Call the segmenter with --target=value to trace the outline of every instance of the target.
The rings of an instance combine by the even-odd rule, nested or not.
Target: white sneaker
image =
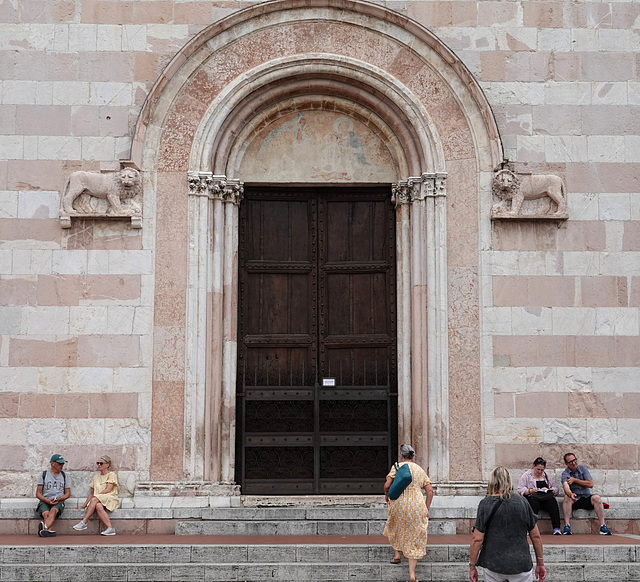
[[[114,528],[112,526],[101,532],[101,535],[109,536],[116,535],[116,532]]]
[[[79,531],[85,530],[89,527],[88,526],[85,522],[82,521],[77,524],[73,526],[73,529]]]

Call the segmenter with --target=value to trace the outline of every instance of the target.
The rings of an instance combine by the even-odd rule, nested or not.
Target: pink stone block
[[[484,82],[493,81],[505,81],[507,77],[506,72],[507,53],[502,51],[483,51],[480,55],[480,76]]]
[[[78,362],[78,340],[74,338],[57,342],[53,341],[33,340],[15,338],[11,338],[9,345],[9,365],[17,367],[63,367],[76,366]]]
[[[580,278],[582,302],[582,306],[587,307],[627,307],[627,277],[601,276],[597,277],[584,277]]]
[[[518,5],[514,3],[494,1],[477,2],[478,18],[477,26],[493,27],[497,24],[502,24],[511,22],[515,22],[518,16]]]
[[[151,435],[151,455],[150,478],[154,480],[180,480],[183,476],[182,464],[183,460],[183,430],[175,430],[177,426],[182,427],[184,420],[184,382],[171,382],[153,381],[153,388],[152,405],[153,409]]]
[[[185,329],[181,327],[173,327],[169,328],[156,326],[154,329],[154,361],[153,378],[157,381],[174,381],[178,382],[184,380],[185,338]]]
[[[86,52],[82,53],[78,64],[80,81],[103,82],[112,82],[117,78],[119,82],[130,82],[134,80],[134,62],[133,55],[129,53],[118,53],[109,51],[107,52]]]
[[[16,132],[20,134],[29,135],[69,135],[71,131],[71,108],[68,106],[48,106],[26,105],[18,105],[16,111]]]
[[[597,23],[598,28],[611,28],[615,5],[607,5],[603,3],[592,3],[571,3],[565,4],[565,26],[569,28],[588,28],[593,27],[593,23]],[[616,28],[627,28],[627,26],[613,26]]]
[[[136,53],[134,56],[134,78],[136,82],[152,82],[156,80],[160,72],[160,65],[159,56],[154,53]],[[175,6],[183,6],[181,3]],[[201,4],[199,6],[205,6]]]
[[[640,5],[637,3],[615,3],[609,6],[602,6],[602,8],[608,8],[611,12],[611,27],[617,29],[631,29],[640,17]]]
[[[173,23],[173,8],[174,2],[164,1],[139,1],[133,3],[133,18],[132,22],[135,24],[169,24]]]
[[[615,337],[615,365],[623,367],[640,367],[640,337],[624,336]]]
[[[635,77],[635,55],[631,53],[599,52],[586,52],[581,54],[581,73],[582,79],[588,79],[592,81],[625,81]]]
[[[556,52],[551,56],[552,70],[552,79],[560,82],[575,81],[582,80],[580,61],[580,54],[576,52]]]
[[[475,27],[477,24],[477,4],[473,2],[455,2],[451,2],[451,22],[453,26],[466,27]]]
[[[494,276],[492,279],[493,301],[493,305],[497,307],[508,307],[528,305],[529,277],[511,276]]]
[[[574,106],[556,106],[537,106],[532,108],[533,118],[533,128],[536,133],[542,133],[550,135],[580,135],[582,123],[582,109]]]
[[[603,192],[616,193],[637,193],[640,180],[640,163],[572,163],[567,165],[566,174],[569,191],[574,192],[597,193]],[[614,124],[617,113],[610,111],[611,121]],[[617,129],[612,129],[613,133],[617,133]]]
[[[524,26],[536,28],[559,28],[563,27],[563,8],[564,4],[554,2],[539,1],[535,2],[526,2],[522,4]]]
[[[91,394],[88,396],[89,404],[89,416],[92,418],[138,418],[138,393],[117,393],[115,394]]]
[[[577,349],[576,352],[576,365],[586,367],[607,367],[616,366],[616,351],[615,338],[611,336],[581,336],[576,338]]]
[[[0,305],[36,305],[36,283],[35,279],[17,278],[0,278]]]
[[[623,236],[623,251],[640,251],[640,221],[625,221],[623,224],[624,231]]]
[[[83,419],[89,417],[88,410],[88,406],[89,396],[85,394],[58,394],[56,397],[56,407],[55,416],[58,418],[79,418]]]
[[[20,401],[18,416],[22,418],[51,418],[55,416],[55,395],[51,394],[20,394]]]
[[[0,449],[0,466],[2,466],[4,471],[21,471],[25,469],[25,461],[29,456],[26,446],[18,445],[3,445]]]
[[[133,2],[126,2],[102,0],[84,0],[81,5],[81,23],[104,24],[115,24],[128,23],[132,22]]]
[[[183,172],[163,172],[158,174],[157,189],[159,194],[156,209],[157,222],[163,226],[157,233],[157,240],[167,241],[186,242],[188,238],[188,224],[186,212],[176,212],[176,205],[186,209],[188,202],[188,188]]]
[[[493,349],[494,357],[508,358],[509,366],[521,367],[528,366],[572,366],[585,364],[576,364],[576,339],[572,336],[493,336]]]
[[[568,411],[568,395],[565,393],[546,393],[536,393],[516,394],[515,399],[516,417],[523,418],[566,418]]]
[[[129,336],[104,334],[106,335],[93,335],[79,336],[77,340],[78,344],[78,365],[85,367],[135,367],[140,365],[140,343],[139,336],[133,335]]]
[[[629,306],[634,307],[640,307],[640,277],[631,277],[630,292]]]
[[[428,28],[447,26],[452,26],[452,18],[451,14],[452,8],[452,2],[431,1],[429,2],[410,2],[407,6],[407,15],[411,18],[417,21]]]
[[[20,395],[15,393],[0,393],[0,418],[14,418],[18,416],[19,401]]]
[[[500,418],[513,418],[515,415],[514,393],[498,393],[494,395],[494,416]]]
[[[569,393],[569,417],[580,418],[640,418],[640,394],[634,393],[625,393],[621,394],[611,393],[596,393],[588,392],[586,393]]]
[[[58,219],[13,219],[0,219],[0,230],[2,233],[2,239],[7,241],[24,240],[29,240],[55,242],[59,243],[62,239],[62,233]]]
[[[529,278],[528,292],[528,302],[529,306],[545,307],[569,307],[574,305],[575,289],[575,279],[571,277],[555,277],[539,276]]]
[[[154,321],[156,325],[171,327],[184,325],[186,314],[186,244],[181,243],[173,245],[159,241],[156,246],[156,294],[154,316]]]

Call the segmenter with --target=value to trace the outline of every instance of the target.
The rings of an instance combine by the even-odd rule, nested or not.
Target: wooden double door
[[[381,494],[383,480],[396,455],[397,411],[395,243],[395,216],[388,187],[284,187],[254,188],[245,186],[245,196],[240,207],[237,408],[237,479],[244,494]]]

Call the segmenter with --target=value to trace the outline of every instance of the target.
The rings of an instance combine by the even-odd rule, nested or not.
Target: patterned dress
[[[388,509],[388,517],[383,533],[388,539],[394,550],[402,552],[406,558],[420,559],[426,554],[427,538],[428,512],[422,490],[425,485],[431,482],[423,469],[418,465],[412,462],[405,462],[398,465],[408,464],[412,475],[412,481],[403,492],[397,500],[389,500]],[[394,478],[396,473],[395,463],[386,478]]]

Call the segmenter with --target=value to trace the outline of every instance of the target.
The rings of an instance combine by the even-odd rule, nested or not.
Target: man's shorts
[[[572,508],[575,509],[593,510],[594,507],[591,501],[591,494],[590,496],[582,497],[578,499],[573,503]]]
[[[57,517],[61,516],[65,506],[64,501],[61,501],[54,505],[50,505],[41,501],[40,501],[35,511],[42,517],[43,512],[48,511],[54,508],[58,511]]]

